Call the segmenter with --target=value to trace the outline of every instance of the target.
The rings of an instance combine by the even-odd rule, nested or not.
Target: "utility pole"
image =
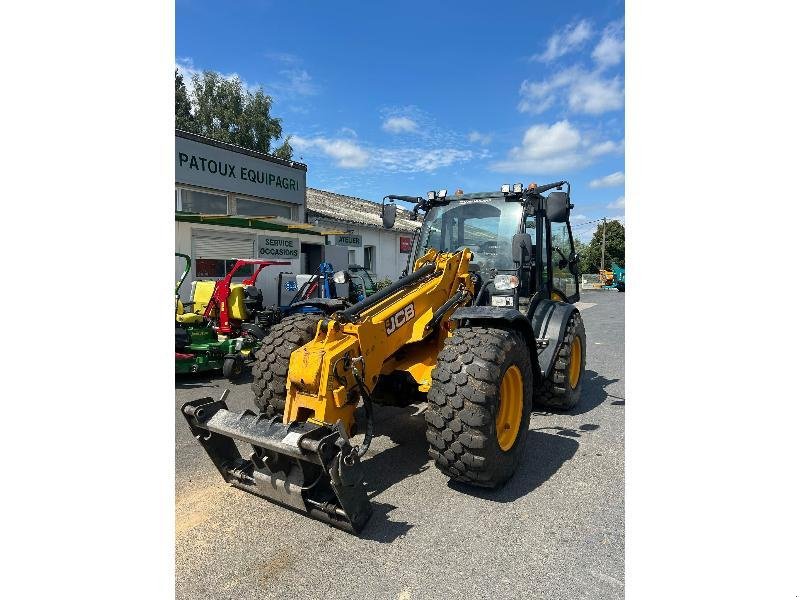
[[[602,243],[601,252],[601,270],[605,270],[604,267],[605,245],[606,229],[606,219],[604,216],[603,221]]]

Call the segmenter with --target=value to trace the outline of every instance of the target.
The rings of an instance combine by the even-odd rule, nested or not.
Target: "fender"
[[[537,340],[547,340],[547,344],[539,355],[539,363],[542,368],[542,375],[546,378],[550,376],[555,363],[557,347],[564,337],[569,320],[572,314],[578,310],[574,305],[548,299],[543,299],[537,305],[533,315],[532,326]]]
[[[325,314],[331,314],[336,311],[345,309],[348,306],[344,298],[313,298],[312,299],[304,300],[293,303],[289,306],[288,311],[297,310],[297,312],[303,312],[301,307],[310,307],[316,309]]]
[[[481,325],[496,328],[506,328],[515,330],[522,335],[529,349],[532,363],[534,367],[533,372],[534,378],[538,381],[542,373],[541,364],[537,351],[536,334],[531,322],[519,310],[512,308],[504,308],[485,306],[470,306],[456,309],[450,318],[451,321],[456,321],[459,326],[476,326]]]

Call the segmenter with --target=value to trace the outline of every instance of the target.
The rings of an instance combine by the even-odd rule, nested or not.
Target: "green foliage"
[[[176,67],[175,72],[175,128],[187,131],[193,131],[194,125],[191,113],[191,105],[183,78]]]
[[[376,290],[379,290],[389,286],[393,282],[387,277],[383,277],[385,278],[380,279],[375,282],[376,288]]]
[[[253,92],[247,89],[239,78],[227,79],[217,72],[209,71],[193,75],[191,82],[193,93],[189,96],[182,78],[176,68],[176,114],[175,127],[246,148],[266,153],[272,153],[280,158],[291,159],[293,151],[288,138],[273,152],[272,143],[283,137],[281,119],[270,116],[273,100],[260,88]]]
[[[577,239],[574,239],[575,251],[579,256],[579,267],[581,273],[591,273],[592,271],[588,256],[589,246]]]
[[[605,268],[609,269],[612,262],[618,263],[621,267],[625,267],[625,227],[618,221],[614,220],[606,222],[605,241]],[[597,273],[601,265],[602,244],[603,236],[603,223],[600,222],[581,261],[582,273]]]

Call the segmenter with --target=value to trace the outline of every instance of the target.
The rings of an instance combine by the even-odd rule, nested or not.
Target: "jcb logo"
[[[412,319],[415,315],[413,302],[393,315],[385,321],[385,324],[387,336],[392,334],[404,324]]]

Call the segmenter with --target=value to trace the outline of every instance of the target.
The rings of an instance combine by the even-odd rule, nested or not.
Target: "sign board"
[[[338,235],[336,238],[336,246],[362,247],[362,236],[358,235]]]
[[[306,179],[306,171],[214,146],[175,136],[175,182],[272,199],[301,205],[305,202]]]
[[[258,250],[258,259],[297,259],[300,255],[300,243],[298,238],[282,237],[273,237],[261,235],[257,236]]]
[[[400,236],[400,253],[410,253],[412,249],[412,238],[408,237]]]

